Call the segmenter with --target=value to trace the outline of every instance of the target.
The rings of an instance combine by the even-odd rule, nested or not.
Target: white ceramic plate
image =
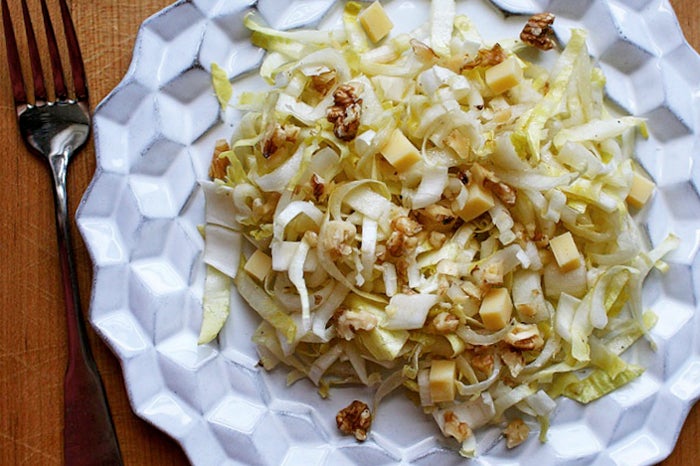
[[[285,388],[284,371],[261,371],[250,339],[256,318],[243,306],[237,304],[217,344],[196,346],[201,316],[202,240],[196,228],[203,220],[204,201],[197,181],[205,178],[215,140],[229,137],[237,117],[234,112],[221,119],[206,70],[214,60],[236,79],[235,91],[260,85],[253,72],[264,54],[250,45],[240,19],[255,3],[249,0],[196,0],[179,2],[147,20],[139,31],[132,64],[123,81],[96,110],[94,124],[99,170],[79,208],[78,223],[95,265],[90,321],[120,359],[134,412],[178,440],[194,464],[336,465],[355,464],[465,464],[464,460],[442,440],[433,423],[401,395],[392,397],[382,406],[368,441],[361,444],[338,434],[333,415],[359,393],[353,389],[336,390],[328,401],[320,398],[306,381]],[[700,221],[699,164],[694,163],[699,152],[700,58],[686,43],[667,0],[500,0],[494,2],[506,10],[524,13],[551,11],[557,15],[556,34],[566,42],[570,26],[580,26],[590,30],[590,48],[608,77],[607,90],[611,99],[628,112],[648,118],[652,136],[639,145],[638,158],[660,186],[652,202],[639,216],[652,243],[657,243],[671,230],[682,237],[683,246],[672,255],[670,271],[665,276],[653,275],[645,287],[645,303],[661,317],[652,333],[658,347],[654,352],[642,341],[627,353],[649,370],[630,385],[586,407],[562,399],[553,418],[548,442],[540,445],[535,436],[518,448],[508,452],[492,430],[481,434],[481,456],[470,465],[541,464],[652,464],[669,455],[689,408],[700,395],[700,313],[696,312],[700,266],[697,253]],[[258,1],[256,6],[271,25],[278,28],[337,23],[340,9],[334,0]],[[522,17],[507,16],[486,0],[469,0],[459,3],[489,40],[518,34],[524,21]],[[383,2],[401,31],[410,29],[427,20],[428,0],[387,0]]]

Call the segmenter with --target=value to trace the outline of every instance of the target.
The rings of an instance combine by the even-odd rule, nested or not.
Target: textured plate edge
[[[93,264],[93,276],[89,302],[89,321],[92,327],[110,349],[118,360],[121,367],[132,411],[142,419],[158,429],[164,432],[180,445],[190,461],[194,464],[196,459],[191,457],[186,445],[190,434],[177,437],[166,429],[156,423],[135,406],[133,399],[133,390],[127,381],[124,370],[128,360],[120,357],[116,350],[116,344],[112,337],[97,326],[92,317],[92,304],[95,298],[94,285],[96,276],[99,266]],[[186,5],[193,4],[193,0],[179,0],[145,19],[138,29],[134,43],[132,59],[124,76],[117,86],[95,107],[94,115],[98,115],[104,106],[127,86],[135,81],[134,77],[137,63],[141,56],[141,45],[144,35],[144,30],[148,28],[149,24],[172,10]],[[681,422],[678,426],[674,426],[673,444],[655,444],[661,449],[660,454],[641,464],[654,464],[665,459],[671,454],[675,447],[688,415],[693,407],[700,399],[700,393],[683,402],[684,406]],[[95,263],[95,253],[93,247],[85,238],[81,225],[81,218],[83,206],[93,190],[95,183],[105,171],[99,162],[100,154],[96,154],[98,160],[93,177],[79,203],[75,216],[78,228],[92,262]],[[694,59],[700,64],[700,53],[691,46],[681,27],[676,13],[669,0],[659,0],[659,4],[672,13],[674,18],[674,32],[679,35],[682,40],[682,46],[691,52]],[[93,119],[93,132],[96,144],[100,136],[99,128],[97,122]],[[488,0],[507,16],[508,12],[499,6],[496,1]],[[511,13],[517,15],[527,15],[527,11]],[[664,53],[659,58],[663,59]]]

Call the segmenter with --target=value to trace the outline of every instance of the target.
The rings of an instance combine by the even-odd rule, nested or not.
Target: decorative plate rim
[[[149,28],[177,10],[187,8],[195,8],[201,13],[204,24],[199,34],[195,30],[191,37],[197,37],[200,42],[190,67],[181,72],[201,68],[200,56],[203,31],[208,24],[216,18],[216,5],[222,5],[224,1],[208,0],[180,0],[156,13],[144,21],[139,28],[135,42],[132,60],[124,77],[116,87],[102,100],[95,110],[94,129],[97,164],[96,172],[81,201],[76,214],[77,222],[94,266],[92,294],[90,300],[90,322],[92,326],[118,358],[124,374],[125,383],[132,407],[137,415],[174,438],[181,446],[193,464],[211,464],[213,460],[218,464],[234,464],[235,460],[224,453],[208,451],[197,442],[209,441],[220,435],[211,428],[203,417],[205,412],[195,413],[184,409],[182,416],[193,418],[188,421],[183,418],[180,424],[166,417],[162,417],[157,409],[152,409],[154,400],[150,399],[150,409],[139,405],[135,402],[138,382],[130,371],[131,362],[140,359],[156,358],[153,354],[147,354],[146,349],[152,349],[151,353],[159,351],[154,343],[151,347],[144,341],[144,351],[138,351],[138,339],[149,335],[138,335],[138,338],[127,337],[129,345],[134,344],[137,349],[131,351],[125,350],[120,332],[129,332],[127,328],[107,329],[96,315],[105,307],[104,286],[98,283],[99,275],[118,267],[119,262],[105,264],[100,258],[102,248],[88,230],[93,226],[99,226],[99,222],[88,225],[97,216],[86,211],[94,209],[87,205],[101,193],[95,193],[101,180],[115,171],[104,168],[112,154],[101,151],[102,137],[109,134],[115,128],[105,127],[100,118],[108,105],[135,84],[139,84],[135,76],[139,71],[139,64],[145,55],[144,51],[146,35],[152,32]],[[679,398],[681,402],[675,409],[675,423],[670,437],[668,433],[660,443],[658,438],[650,437],[651,444],[639,446],[650,448],[646,457],[639,459],[641,464],[649,464],[660,461],[667,457],[675,446],[684,421],[693,405],[700,397],[700,358],[697,353],[697,343],[695,340],[693,357],[685,369],[688,380],[684,387],[686,391]],[[685,50],[682,57],[691,61],[683,66],[700,70],[700,56],[690,45],[685,38],[669,0],[587,0],[585,12],[594,6],[603,5],[607,8],[620,8],[624,14],[626,4],[637,4],[641,11],[653,4],[655,10],[664,11],[672,15],[673,21],[658,25],[668,32],[680,37],[680,44],[669,50],[645,50],[652,54],[658,53],[657,57],[660,61],[670,53],[675,53],[681,48]],[[505,11],[512,10],[517,6],[523,14],[542,10],[542,6],[556,6],[561,0],[488,0]],[[665,94],[663,103],[665,108],[687,126],[688,135],[694,142],[692,147],[700,147],[698,133],[700,129],[697,112],[693,109],[690,114],[692,121],[683,121],[668,104],[669,97]],[[206,354],[200,353],[196,362],[192,362],[192,367],[199,369],[208,366],[217,366],[225,363],[211,362],[218,359],[215,349],[209,353],[204,350]],[[233,3],[242,10],[265,2],[241,0]],[[121,303],[108,311],[112,313],[125,312],[129,310],[129,303]],[[693,173],[687,181],[697,194],[698,187],[692,182],[699,183],[700,175]],[[691,256],[687,260],[688,269],[691,273],[698,257],[694,248]],[[697,314],[697,304],[693,303],[693,312],[688,321],[697,326],[700,319]],[[184,202],[178,215],[190,215],[183,212],[197,202],[189,198]],[[409,461],[405,453],[399,453],[398,460],[408,462],[419,461],[422,457],[415,457]],[[686,84],[695,92],[700,91],[700,86],[697,81],[690,83],[686,77]],[[136,236],[140,235],[143,225],[143,218],[131,232]],[[201,277],[188,277],[191,281],[185,284],[190,288],[193,283],[201,283]],[[114,178],[129,178],[129,172],[121,173],[117,170]],[[661,388],[669,392],[673,389],[668,387],[669,380],[663,379]],[[160,367],[157,362],[149,361],[143,367]],[[161,94],[167,83],[150,92]],[[233,431],[247,432],[243,426],[234,426]],[[693,275],[691,279],[694,292],[697,292],[697,284]],[[434,445],[426,450],[428,455],[440,445]],[[116,277],[125,284],[130,283],[128,278]],[[614,459],[605,456],[609,463],[615,464]],[[698,228],[698,221],[689,221],[694,224],[696,232]],[[288,451],[284,457],[292,464]],[[179,370],[170,368],[173,374],[177,374]],[[143,212],[132,212],[133,215],[143,215]],[[185,151],[189,153],[189,146],[183,145]],[[116,295],[108,298],[124,299]],[[155,139],[162,140],[162,135],[157,135]],[[196,275],[197,271],[191,270],[189,274]],[[168,37],[161,37],[162,41],[167,42]],[[179,232],[186,236],[192,232]],[[505,465],[509,457],[503,457]],[[218,124],[225,124],[221,120],[217,119]],[[162,384],[168,388],[166,379]],[[179,400],[181,395],[177,394],[175,399]],[[626,32],[617,30],[618,35]],[[189,302],[183,305],[197,305]],[[132,263],[130,258],[125,265]],[[482,464],[478,460],[473,464]],[[646,426],[647,431],[653,426]],[[651,434],[642,431],[643,435]],[[392,450],[386,447],[391,455]],[[648,232],[652,235],[660,233]],[[328,451],[322,454],[328,456]],[[602,464],[608,464],[603,459]],[[683,75],[682,69],[678,74]],[[697,103],[697,96],[693,101]],[[168,222],[167,217],[162,220]],[[380,438],[377,443],[382,443]]]

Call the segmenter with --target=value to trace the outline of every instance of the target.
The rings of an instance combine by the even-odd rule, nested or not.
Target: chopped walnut
[[[418,219],[427,231],[451,232],[458,218],[450,208],[437,204],[433,204],[424,208],[414,211]]]
[[[337,428],[344,434],[348,435],[353,434],[358,441],[363,441],[367,439],[367,433],[371,426],[372,418],[371,413],[367,404],[358,400],[354,400],[351,404],[339,411],[336,417]]]
[[[362,100],[355,95],[355,90],[351,85],[345,84],[338,87],[333,95],[334,99],[334,105],[328,108],[326,113],[326,117],[329,122],[333,123],[335,136],[340,139],[345,141],[349,141],[355,138],[359,129],[362,106]]]
[[[478,269],[481,271],[481,278],[484,283],[491,286],[498,286],[503,285],[504,281],[504,266],[503,261],[499,260],[495,261],[488,262],[483,268]]]
[[[506,205],[511,207],[515,205],[517,196],[517,192],[516,189],[504,183],[494,176],[488,176],[484,181],[484,186],[491,191]]]
[[[476,57],[475,58],[464,63],[461,68],[462,72],[474,69],[480,67],[492,67],[506,60],[507,56],[501,45],[497,43],[490,49],[480,49]]]
[[[392,257],[403,257],[407,255],[417,247],[419,240],[416,236],[421,232],[423,228],[420,223],[407,216],[398,216],[391,220],[392,231],[385,244],[386,250]]]
[[[474,369],[486,375],[490,375],[493,369],[494,365],[494,358],[492,354],[488,353],[484,353],[482,354],[477,354],[473,356],[470,361],[471,364]]]
[[[555,45],[553,38],[553,31],[551,26],[556,18],[552,13],[546,12],[531,16],[520,34],[520,38],[524,43],[542,50],[551,50]]]
[[[355,226],[349,222],[337,220],[332,220],[325,223],[325,227],[321,231],[319,237],[319,244],[321,249],[329,251],[333,259],[337,259],[343,256],[349,256],[352,252],[352,244],[355,240],[356,230]]]
[[[441,248],[447,240],[447,236],[443,233],[436,231],[431,231],[428,238],[428,241],[431,246],[437,249]]]
[[[365,310],[354,310],[343,307],[339,307],[334,314],[335,326],[337,332],[339,336],[348,341],[353,339],[357,331],[369,331],[375,328],[378,322],[377,316]]]
[[[397,281],[400,288],[407,288],[408,278],[408,270],[409,264],[407,260],[401,257],[396,260],[395,264],[397,275]],[[412,290],[404,290],[406,293],[410,293]]]
[[[491,170],[475,162],[470,169],[471,178],[476,182],[482,183],[484,187],[490,190],[506,205],[511,207],[516,204],[517,197],[517,193],[516,189],[501,181],[499,177]]]
[[[431,320],[430,327],[434,332],[443,335],[454,333],[459,325],[459,318],[452,314],[448,312],[440,312]]]
[[[300,128],[292,124],[288,124],[280,125],[279,123],[275,123],[265,140],[264,140],[262,152],[264,158],[268,159],[278,153],[284,147],[288,144],[296,142],[300,129]]]
[[[525,324],[519,323],[504,337],[504,341],[514,348],[525,351],[530,351],[539,349],[543,347],[544,341],[536,324]]]
[[[453,437],[460,442],[463,442],[471,436],[472,432],[467,423],[463,422],[451,411],[446,411],[444,414],[444,430],[445,434]]]
[[[337,80],[336,77],[336,73],[334,70],[330,70],[311,76],[310,82],[311,86],[314,90],[320,94],[325,96],[335,85]]]
[[[394,257],[402,257],[407,255],[417,247],[418,243],[418,239],[395,230],[390,235],[386,242],[386,250]]]
[[[212,179],[224,179],[227,173],[227,168],[230,164],[230,160],[226,157],[220,157],[221,154],[230,150],[230,147],[227,141],[223,140],[218,140],[215,146],[213,155],[209,170],[209,177]]]
[[[530,430],[529,428],[522,419],[515,419],[509,423],[503,432],[506,439],[506,444],[507,448],[513,448],[523,443],[528,438]]]
[[[321,199],[325,193],[326,189],[325,188],[325,184],[324,180],[315,173],[311,176],[311,183],[313,195],[317,201]]]
[[[399,216],[394,218],[391,222],[391,228],[407,236],[414,236],[418,233],[422,231],[422,226],[417,222],[409,217],[405,216]]]

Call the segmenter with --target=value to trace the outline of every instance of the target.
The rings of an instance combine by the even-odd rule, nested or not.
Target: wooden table
[[[40,161],[27,154],[17,132],[7,73],[0,73],[0,129],[3,163],[0,208],[5,220],[0,223],[0,310],[0,461],[2,465],[55,465],[62,463],[62,385],[65,355],[65,330],[49,186],[48,172]],[[93,104],[97,103],[118,83],[128,67],[137,28],[143,20],[169,4],[169,0],[69,0],[83,50]],[[130,408],[118,362],[106,346],[90,331],[94,352],[105,383],[126,465],[184,465],[189,463],[179,446],[167,436],[134,415]],[[691,412],[681,434],[680,442],[664,466],[700,465],[700,412],[696,406]],[[91,145],[75,159],[70,170],[70,211],[74,211],[95,170],[95,146]],[[685,34],[696,49],[700,49],[700,14],[695,0],[671,0]],[[83,306],[87,309],[91,279],[91,262],[78,234],[74,229]],[[0,69],[5,70],[6,57],[3,45],[0,60]],[[19,13],[19,0],[10,0],[12,12]],[[38,1],[29,0],[33,12],[38,13]]]

